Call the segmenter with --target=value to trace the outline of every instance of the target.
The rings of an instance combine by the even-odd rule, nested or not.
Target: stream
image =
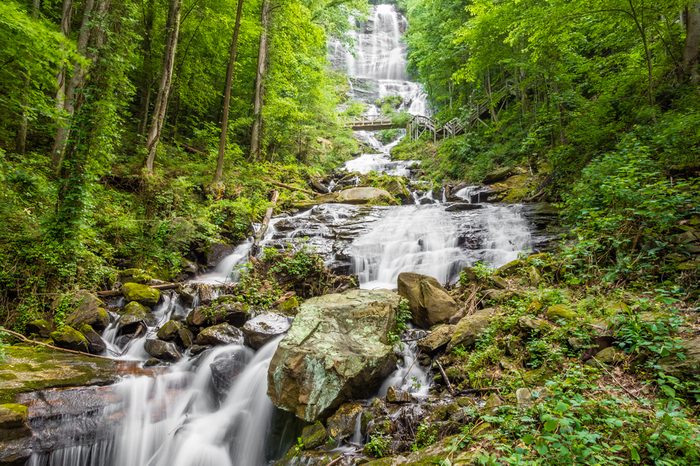
[[[280,338],[255,351],[243,345],[218,346],[195,357],[185,353],[182,359],[153,376],[129,376],[112,387],[102,387],[111,403],[102,409],[86,409],[83,421],[52,425],[54,437],[63,439],[42,453],[34,453],[28,464],[32,466],[107,465],[134,466],[262,466],[278,458],[295,442],[301,423],[275,407],[267,396],[267,370]],[[539,249],[549,240],[542,227],[546,220],[532,205],[505,205],[482,202],[478,187],[464,187],[454,192],[433,192],[413,185],[413,204],[397,206],[363,206],[325,203],[303,211],[273,217],[261,246],[266,247],[307,247],[321,254],[330,268],[339,273],[357,275],[361,288],[395,288],[399,273],[409,271],[433,276],[446,285],[456,281],[462,268],[480,261],[496,268],[516,258],[521,252]],[[353,32],[357,51],[351,53],[335,41],[329,45],[332,64],[348,73],[354,99],[367,103],[366,116],[378,115],[377,101],[388,96],[400,96],[399,109],[418,115],[431,114],[422,86],[409,80],[406,70],[406,49],[401,37],[407,23],[392,5],[375,5],[368,21]],[[143,343],[171,318],[182,318],[199,303],[170,290],[166,292],[143,333],[132,339],[121,338],[115,321],[103,333],[110,353],[124,359],[148,360]],[[398,141],[382,144],[375,133],[358,131],[356,136],[371,150],[346,163],[344,171],[364,174],[374,171],[411,178],[419,165],[417,161],[391,161],[390,150]],[[417,363],[414,342],[403,345],[398,369],[388,377],[377,394],[383,396],[391,385],[413,394],[416,399],[428,395],[431,374]],[[243,242],[213,270],[194,281],[215,286],[237,280],[236,270],[247,260],[253,242]],[[224,361],[238,373],[226,394],[216,393],[211,367]],[[359,432],[349,443],[337,446],[351,456],[363,439]]]

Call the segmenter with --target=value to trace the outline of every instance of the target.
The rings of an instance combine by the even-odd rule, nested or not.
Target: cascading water
[[[261,348],[256,354],[246,347],[233,345],[212,349],[192,359],[188,356],[155,377],[130,377],[113,387],[110,397],[114,402],[102,411],[101,427],[88,438],[77,434],[74,443],[32,456],[30,466],[114,465],[183,466],[262,466],[284,452],[287,421],[267,398],[267,369],[280,339]],[[465,200],[458,205],[447,203],[447,192],[413,192],[414,205],[375,207],[323,203],[304,212],[274,217],[261,245],[275,247],[304,244],[325,257],[327,265],[339,273],[356,273],[362,288],[395,288],[398,274],[407,271],[428,274],[447,284],[455,281],[462,268],[479,260],[496,267],[514,259],[518,253],[538,244],[530,226],[528,207],[480,204],[487,196],[474,186],[457,191],[451,199]],[[357,46],[355,55],[336,43],[331,47],[334,65],[346,70],[352,83],[353,97],[367,103],[367,116],[380,114],[376,101],[391,96],[400,96],[398,110],[417,115],[429,115],[425,94],[419,84],[407,80],[406,53],[401,37],[407,23],[392,5],[376,5],[367,23],[354,33]],[[127,329],[134,333],[127,338],[120,317],[103,333],[111,357],[141,360],[148,358],[143,345],[163,323],[174,317],[181,319],[198,304],[197,298],[188,301],[173,292],[166,293],[146,324]],[[398,369],[386,379],[378,394],[385,395],[390,386],[408,393],[418,400],[427,395],[430,385],[430,373],[418,363],[415,342],[425,332],[411,329],[406,333]],[[357,137],[375,152],[363,154],[344,165],[347,171],[365,174],[374,171],[410,178],[417,161],[391,161],[390,152],[399,139],[384,145],[374,132],[356,132]],[[236,268],[247,259],[252,243],[248,241],[239,246],[211,272],[192,280],[199,285],[223,286],[237,279]],[[223,395],[213,388],[213,365],[224,358],[234,363],[231,386]],[[350,445],[362,444],[362,419],[358,416]],[[337,186],[335,182],[329,184],[329,192]]]

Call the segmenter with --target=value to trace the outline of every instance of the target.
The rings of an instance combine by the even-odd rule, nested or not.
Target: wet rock
[[[401,390],[392,386],[388,388],[386,398],[387,403],[409,403],[413,401],[410,393]]]
[[[408,272],[399,274],[398,281],[398,293],[409,301],[413,322],[420,327],[427,328],[440,323],[448,322],[450,318],[458,312],[458,307],[455,301],[435,278],[424,275]]]
[[[485,207],[481,204],[459,203],[454,203],[446,207],[444,211],[451,212],[455,212],[475,210]]]
[[[28,421],[28,409],[26,405],[12,403],[10,404],[0,404],[0,465],[19,465],[23,464],[31,454],[31,439],[32,435]]]
[[[154,288],[138,283],[123,283],[121,290],[123,295],[127,301],[135,301],[146,306],[153,307],[159,302],[161,295],[160,291]]]
[[[191,348],[194,342],[194,334],[188,328],[184,327],[179,328],[177,332],[178,340],[181,345],[185,348]]]
[[[546,317],[552,320],[557,320],[561,319],[566,320],[574,320],[577,316],[576,312],[572,310],[565,305],[561,304],[557,304],[548,307],[546,311]]]
[[[197,336],[194,343],[198,345],[220,345],[237,344],[242,345],[244,342],[244,337],[241,330],[228,323],[222,323],[203,329]]]
[[[89,344],[85,336],[77,330],[70,326],[65,325],[49,335],[54,342],[55,346],[76,351],[88,352]]]
[[[502,167],[504,168],[497,169],[490,172],[484,177],[483,182],[486,184],[491,184],[505,180],[514,174],[515,170],[511,167]]]
[[[147,339],[144,345],[144,348],[147,353],[157,359],[164,361],[174,362],[180,359],[182,356],[175,345],[171,342],[167,342],[156,339]]]
[[[478,338],[488,326],[494,316],[495,312],[493,309],[483,309],[471,315],[466,316],[459,321],[456,326],[453,334],[447,348],[448,352],[457,346],[463,346],[466,348],[473,346]]]
[[[107,346],[100,334],[95,331],[90,325],[85,324],[80,327],[80,331],[85,337],[88,343],[88,352],[92,354],[101,354],[105,352],[107,348]]]
[[[122,337],[134,338],[135,337],[144,334],[147,330],[147,326],[144,320],[139,317],[127,314],[120,317],[117,323],[117,336]]]
[[[328,436],[325,427],[318,420],[313,424],[303,428],[300,438],[304,449],[312,449],[317,448],[325,444]]]
[[[312,298],[303,303],[288,333],[281,342],[270,364],[268,375],[268,393],[274,404],[280,408],[294,413],[298,417],[309,422],[316,420],[348,399],[365,397],[376,391],[382,380],[397,366],[393,349],[388,340],[388,334],[395,324],[396,314],[400,298],[397,294],[386,290],[350,290],[341,294],[333,294]]]
[[[417,342],[417,346],[420,351],[426,354],[433,355],[444,349],[452,338],[452,334],[455,329],[454,325],[443,324],[436,327],[431,331],[429,335],[423,338]]]
[[[68,314],[65,320],[66,324],[71,326],[77,328],[84,324],[88,324],[98,331],[104,330],[110,322],[109,314],[104,308],[104,303],[91,293],[85,292],[79,292],[72,300],[71,306],[75,306],[73,311]]]
[[[198,355],[210,348],[208,346],[196,345],[193,344],[189,349],[191,355],[194,356]]]
[[[52,325],[47,321],[43,319],[38,319],[30,322],[26,325],[25,330],[28,335],[35,335],[44,338],[48,338],[52,330]]]
[[[362,404],[355,402],[343,404],[326,422],[329,435],[337,441],[352,437],[356,429],[358,420],[361,420],[363,409]]]
[[[291,326],[289,319],[282,315],[271,313],[264,313],[248,321],[243,325],[242,329],[245,339],[245,343],[253,349],[259,349],[277,336],[286,332]]]
[[[175,341],[178,337],[178,332],[183,326],[181,322],[173,320],[169,320],[158,330],[156,335],[160,340],[167,341]]]
[[[692,339],[686,340],[682,342],[684,359],[679,359],[676,354],[660,359],[659,364],[664,372],[678,377],[687,378],[700,377],[700,336],[697,336]]]
[[[135,317],[139,319],[144,320],[148,318],[151,311],[149,308],[135,301],[131,301],[122,309],[121,314],[124,316],[130,316]]]
[[[276,303],[276,307],[279,312],[284,315],[289,316],[295,316],[299,306],[299,301],[296,295],[292,294],[288,296],[284,296]]]
[[[218,400],[224,400],[235,379],[245,368],[248,361],[244,350],[237,350],[217,357],[210,365],[212,376],[212,385]]]
[[[235,246],[229,244],[223,243],[215,243],[210,246],[207,256],[207,265],[210,267],[214,267],[224,258],[229,255],[235,250]]]

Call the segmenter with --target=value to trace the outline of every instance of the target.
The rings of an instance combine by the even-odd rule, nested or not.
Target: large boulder
[[[71,299],[69,304],[73,310],[67,316],[65,320],[66,324],[71,326],[77,328],[85,324],[92,326],[95,330],[100,331],[104,330],[110,322],[109,314],[104,308],[104,303],[93,294],[86,291],[78,291]]]
[[[400,298],[397,294],[387,290],[359,290],[355,289],[339,294],[331,294],[309,299],[302,305],[287,335],[282,340],[271,361],[268,374],[268,394],[276,406],[293,413],[301,419],[311,422],[327,414],[346,400],[366,397],[376,392],[381,382],[396,366],[396,358],[388,337],[389,332],[395,328],[397,310]]]
[[[396,203],[393,197],[389,192],[384,189],[371,187],[353,187],[318,197],[315,202],[330,203],[357,204],[379,204]]]
[[[398,281],[398,294],[408,300],[412,315],[413,322],[420,327],[429,328],[437,324],[448,322],[459,310],[455,301],[435,278],[429,276],[408,272],[399,274]]]
[[[458,346],[463,346],[466,348],[473,346],[478,338],[488,326],[493,319],[495,311],[491,308],[487,308],[470,315],[466,316],[459,321],[456,325],[450,341],[447,347],[447,352]]]
[[[160,360],[172,362],[179,360],[181,358],[181,354],[173,343],[155,339],[147,339],[144,345],[145,351],[150,355]]]
[[[203,329],[197,336],[194,343],[198,345],[218,345],[237,344],[242,345],[244,341],[243,334],[241,330],[227,323],[223,323]]]
[[[248,321],[243,325],[242,330],[244,334],[246,344],[254,349],[258,349],[276,337],[286,332],[291,327],[290,319],[281,315],[273,313],[264,313]]]
[[[55,346],[75,351],[88,352],[89,348],[89,343],[85,336],[77,330],[70,326],[65,325],[50,334],[51,339],[54,341]]]
[[[107,348],[106,344],[99,333],[94,330],[89,324],[85,324],[80,327],[80,331],[84,336],[88,342],[88,352],[92,354],[101,354],[105,352]]]
[[[127,301],[135,301],[146,306],[154,306],[159,302],[161,294],[159,290],[142,284],[134,283],[123,283],[121,290],[123,295]]]
[[[418,349],[423,353],[429,355],[433,355],[444,349],[450,341],[455,328],[454,325],[443,324],[433,329],[430,334],[418,341],[417,344]]]

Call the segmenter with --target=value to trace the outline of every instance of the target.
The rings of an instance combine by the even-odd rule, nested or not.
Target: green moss
[[[154,288],[144,285],[136,283],[124,283],[121,290],[127,301],[136,301],[146,306],[155,306],[160,299],[160,291]]]

